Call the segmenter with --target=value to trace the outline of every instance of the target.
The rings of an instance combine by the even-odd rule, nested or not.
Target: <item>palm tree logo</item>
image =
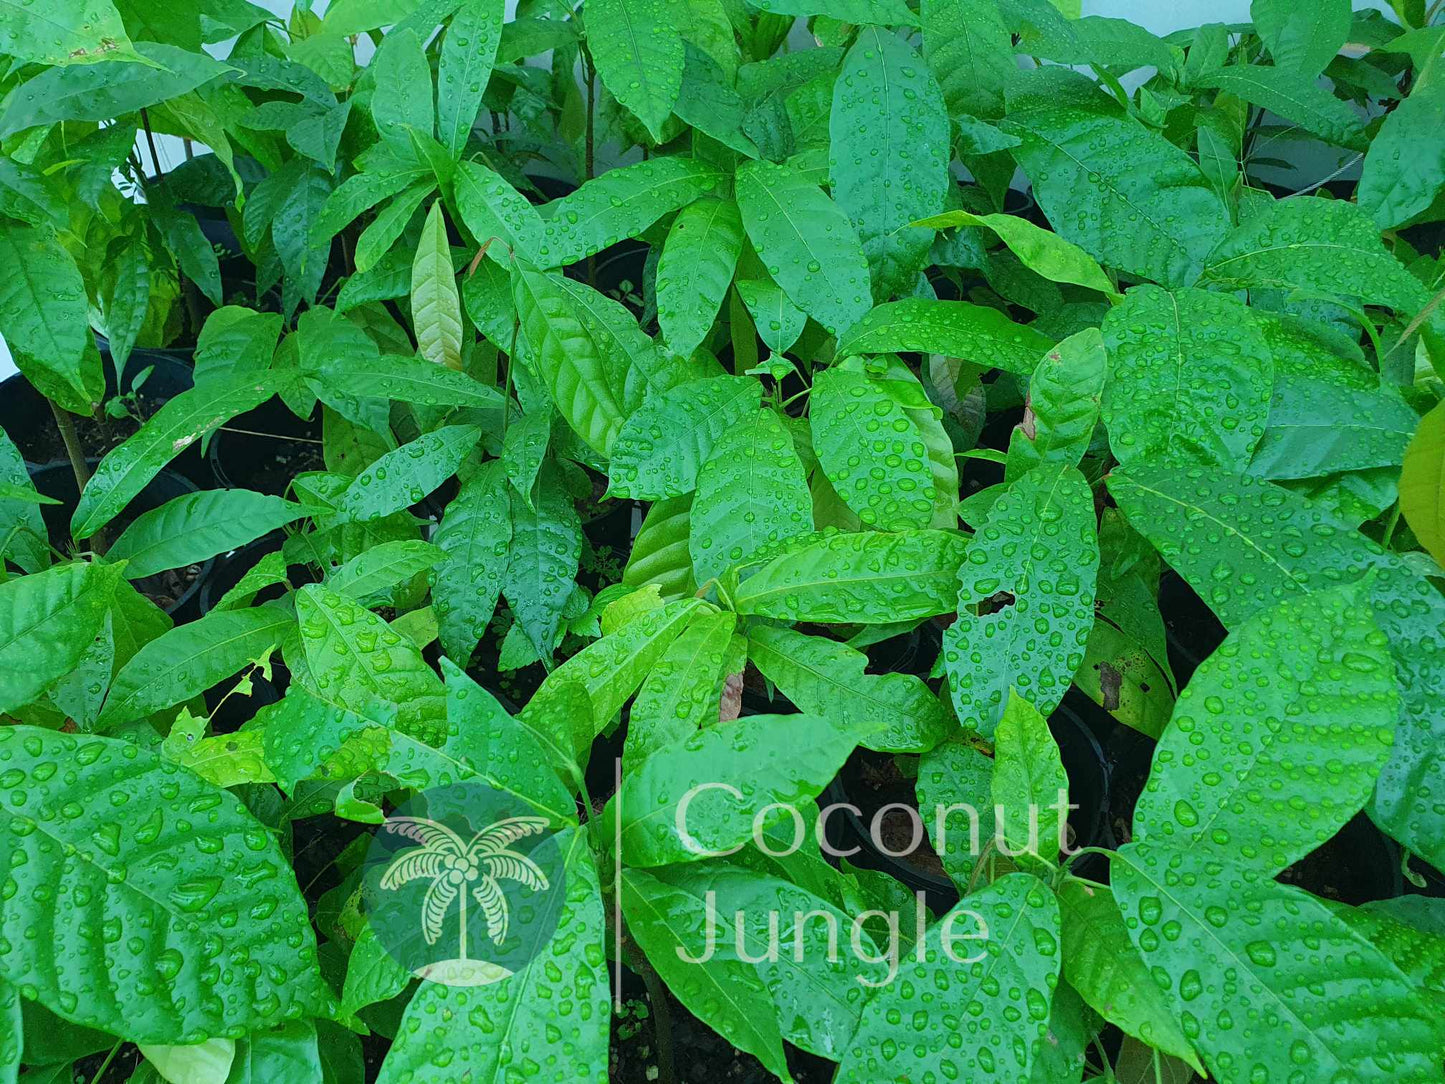
[[[482,981],[495,981],[511,972],[468,957],[468,895],[481,907],[491,941],[500,946],[506,939],[509,926],[509,905],[498,881],[512,879],[537,892],[550,888],[547,876],[531,858],[509,848],[520,839],[546,831],[547,819],[533,816],[510,817],[496,822],[476,833],[468,843],[444,824],[422,817],[400,816],[387,819],[383,829],[421,844],[395,858],[381,876],[380,887],[391,892],[423,877],[432,880],[422,899],[422,934],[427,945],[436,945],[453,904],[460,901],[458,958],[431,966],[451,973],[475,971],[468,963],[501,972]]]

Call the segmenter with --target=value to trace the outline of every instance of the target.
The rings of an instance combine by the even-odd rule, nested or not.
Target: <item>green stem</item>
[[[1401,516],[1401,506],[1397,500],[1393,507],[1382,538],[1381,544],[1383,548],[1389,550],[1393,536]]]
[[[119,1049],[122,1044],[123,1040],[117,1040],[96,1072],[92,1077],[90,1084],[97,1084],[101,1079],[115,1057]]]
[[[507,357],[507,362],[504,391],[503,413],[501,431],[501,439],[505,442],[510,411],[510,407],[512,383],[512,371],[519,328],[519,320],[514,320],[514,325]]]
[[[648,991],[654,1024],[654,1037],[657,1048],[659,1084],[676,1084],[675,1062],[672,1040],[672,1020],[666,989],[652,967],[647,965],[639,970]]]

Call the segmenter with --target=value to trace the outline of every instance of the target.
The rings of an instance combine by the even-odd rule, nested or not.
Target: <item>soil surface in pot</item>
[[[737,1050],[668,994],[676,1084],[775,1084],[777,1078],[755,1058]],[[613,1012],[609,1061],[609,1079],[620,1084],[640,1084],[660,1080],[657,1032],[658,1021],[643,982],[628,969],[623,970],[623,1013]],[[791,1077],[799,1084],[826,1084],[833,1079],[837,1065],[784,1043]]]
[[[293,478],[302,472],[325,470],[320,421],[300,420],[278,401],[273,400],[238,416],[221,427],[212,438],[208,456],[216,480],[224,487],[248,489],[273,495],[283,495]]]

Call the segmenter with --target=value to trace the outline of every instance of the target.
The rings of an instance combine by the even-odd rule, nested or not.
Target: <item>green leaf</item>
[[[802,622],[882,624],[915,620],[952,612],[956,604],[959,566],[964,560],[968,537],[956,531],[928,530],[898,533],[868,532],[816,536],[799,540],[755,569],[728,592],[738,613]]]
[[[316,967],[316,951],[304,901],[274,840],[236,798],[129,742],[62,734],[29,727],[0,727],[0,743],[9,747],[8,764],[29,780],[26,789],[7,791],[0,814],[8,829],[7,861],[18,890],[6,918],[32,926],[47,916],[63,923],[88,921],[129,931],[126,938],[110,943],[84,937],[18,939],[3,961],[3,977],[67,1019],[142,1042],[197,1042],[225,1032],[266,1028],[298,1015],[324,1013],[331,999]],[[193,820],[207,847],[176,847],[175,825]],[[99,987],[113,991],[109,997],[80,998],[76,992]],[[229,871],[210,852],[245,860]],[[41,806],[67,809],[63,819],[40,815]],[[210,971],[218,952],[236,965]],[[44,772],[46,764],[66,764],[60,773]]]
[[[1008,874],[966,898],[926,932],[921,960],[911,959],[901,968],[898,980],[878,990],[864,1006],[861,1023],[838,1070],[834,1084],[872,1084],[885,1080],[955,1079],[977,1084],[1028,1081],[1037,1048],[1047,1034],[1051,1003],[1060,965],[1058,905],[1043,883],[1026,874]],[[959,1026],[918,1026],[940,1012],[958,1013]],[[996,1044],[984,1035],[1007,1021],[1008,1038]],[[959,1042],[959,1031],[976,1038]]]
[[[1154,980],[1131,941],[1114,895],[1108,887],[1068,878],[1057,889],[1062,924],[1063,976],[1091,1008],[1127,1034],[1148,1043],[1164,1053],[1189,1062],[1199,1073],[1204,1071],[1186,1035],[1176,1021],[1171,1003]]]
[[[122,533],[107,553],[108,560],[128,562],[124,571],[126,579],[136,580],[164,570],[197,563],[241,546],[309,513],[304,506],[273,496],[241,489],[201,491],[180,496],[138,517]]]
[[[1341,472],[1384,467],[1399,468],[1412,436],[1421,422],[1418,414],[1393,387],[1386,385],[1371,389],[1345,388],[1324,381],[1317,376],[1301,377],[1277,373],[1267,428],[1250,462],[1247,473],[1271,479],[1316,478]]]
[[[1393,662],[1360,585],[1288,599],[1242,623],[1200,667],[1181,694],[1155,755],[1155,766],[1134,813],[1134,838],[1227,857],[1236,865],[1275,874],[1324,843],[1364,806],[1391,751],[1398,705]]]
[[[550,440],[553,411],[548,403],[534,413],[524,415],[507,430],[501,457],[504,470],[515,491],[528,506],[532,507],[532,496],[538,475],[544,461]]]
[[[310,1021],[294,1021],[280,1028],[253,1033],[245,1039],[237,1042],[230,1075],[226,1079],[225,1084],[258,1084],[289,1079],[332,1080],[323,1071],[323,1059],[317,1036],[317,1025]]]
[[[32,227],[0,221],[0,261],[6,269],[0,279],[0,330],[19,367],[38,390],[67,410],[88,415],[105,392],[98,357],[86,350],[91,341],[85,284],[74,261],[49,228]]]
[[[812,529],[811,499],[801,461],[786,430],[772,410],[760,410],[741,418],[713,445],[711,454],[697,475],[697,491],[690,513],[689,547],[696,581],[703,584],[722,575],[728,568],[777,542]]]
[[[452,407],[501,408],[501,394],[494,388],[481,383],[472,377],[415,357],[396,355],[338,353],[321,359],[318,367],[307,371],[307,378],[333,392],[360,399],[375,398],[432,407]]]
[[[924,55],[941,88],[950,116],[999,117],[1004,111],[1004,88],[1018,71],[1009,30],[1000,16],[998,4],[993,0],[924,0],[921,6]]]
[[[357,240],[354,256],[354,262],[358,275],[372,269],[388,252],[404,231],[422,202],[437,189],[433,179],[424,179],[396,196],[372,221]]]
[[[1034,329],[1012,322],[1007,315],[992,307],[975,305],[960,301],[941,301],[928,298],[910,298],[877,306],[840,336],[836,356],[901,352],[938,353],[974,363],[985,368],[999,368],[1026,375],[1032,371],[1039,357],[1053,346],[1053,341]]]
[[[12,578],[0,584],[0,658],[6,678],[0,685],[0,712],[10,712],[32,703],[49,684],[75,669],[100,630],[122,570],[120,566],[72,562],[31,575]]]
[[[1423,286],[1384,248],[1376,225],[1365,211],[1349,201],[1311,197],[1300,197],[1268,204],[1225,237],[1209,255],[1201,280],[1228,289],[1274,288],[1351,299],[1390,307],[1402,313],[1415,313],[1429,298]]]
[[[273,396],[280,381],[278,374],[268,372],[218,374],[168,400],[136,433],[104,457],[83,492],[71,520],[72,533],[79,539],[90,538],[129,504],[168,462],[197,440],[202,439],[236,415],[251,409]]]
[[[1440,563],[1445,560],[1445,403],[1436,406],[1423,418],[1405,453],[1399,484],[1400,509],[1422,546]]]
[[[936,497],[925,445],[917,425],[885,385],[858,369],[835,366],[816,374],[811,398],[810,417],[813,446],[830,484],[867,527],[890,532],[930,526],[933,517]]]
[[[701,967],[681,957],[686,950],[693,960],[701,956],[695,947],[707,943],[706,912],[691,893],[664,883],[644,871],[630,868],[623,871],[620,887],[621,908],[630,933],[672,993],[685,1006],[737,1048],[753,1055],[776,1075],[787,1080],[788,1070],[777,1019],[768,990],[755,967],[725,953]]]
[[[745,716],[725,726],[709,727],[652,754],[623,779],[621,790],[610,800],[602,816],[609,826],[616,825],[623,854],[630,867],[643,868],[693,861],[727,852],[750,838],[755,814],[773,803],[798,803],[818,796],[861,739],[878,728],[876,721],[848,722],[837,718],[797,714]],[[747,780],[751,785],[747,791],[717,780]]]
[[[432,573],[432,601],[438,620],[441,644],[446,655],[464,665],[470,657],[492,617],[508,566],[512,529],[508,492],[500,464],[492,461],[472,475],[448,505],[432,540],[445,554]]]
[[[1066,842],[1062,814],[1068,809],[1068,784],[1059,749],[1042,714],[1014,690],[1010,691],[995,733],[995,758],[990,791],[998,820],[997,836],[1002,853],[1010,857],[1042,858],[1047,868],[1052,868]]]
[[[554,696],[558,689],[577,689],[584,693],[591,708],[590,731],[584,737],[580,751],[585,751],[594,736],[609,724],[703,605],[698,599],[688,599],[668,603],[658,610],[637,618],[579,651],[550,674],[523,715],[535,714],[541,717],[554,703],[567,698]]]
[[[411,311],[420,356],[431,363],[455,370],[461,370],[462,327],[460,303],[440,200],[432,205],[425,222],[412,266]]]
[[[479,441],[481,432],[477,425],[451,425],[439,428],[387,453],[359,473],[335,501],[337,511],[350,520],[374,520],[400,511],[424,498],[454,474]]]
[[[1050,713],[1060,702],[1081,662],[1094,614],[1094,589],[1099,557],[1093,497],[1085,478],[1072,466],[1062,465],[1036,468],[1017,481],[993,504],[983,528],[973,537],[959,573],[958,619],[945,633],[943,655],[953,701],[962,725],[992,738],[1011,686],[1042,713]]]
[[[1109,360],[1099,330],[1090,327],[1067,338],[1046,353],[1031,377],[1024,421],[1013,432],[1008,451],[1007,477],[1011,479],[1042,464],[1060,463],[1076,467],[1089,448],[1100,413]]]
[[[0,497],[0,560],[10,561],[29,573],[40,572],[50,565],[50,553],[45,542],[47,532],[40,506],[44,499],[36,492],[21,454],[9,437],[0,431],[0,486],[7,489],[6,495]]]
[[[1147,284],[1133,289],[1104,317],[1103,332],[1112,368],[1102,407],[1113,451],[1122,463],[1167,451],[1235,471],[1242,469],[1265,430],[1273,381],[1272,356],[1247,307],[1225,294],[1186,288],[1172,293]]]
[[[219,372],[262,370],[270,367],[284,321],[279,313],[259,313],[245,307],[227,305],[212,312],[201,329],[195,349],[194,366],[196,377],[201,379]]]
[[[693,128],[745,156],[751,158],[759,156],[757,148],[742,131],[745,110],[742,99],[734,88],[732,80],[718,59],[692,43],[684,40],[685,59],[682,85],[674,109],[675,116]],[[732,27],[728,24],[726,41],[732,38]]]
[[[1276,66],[1295,70],[1305,77],[1316,77],[1337,54],[1348,38],[1351,30],[1351,4],[1346,0],[1327,0],[1307,5],[1290,4],[1285,0],[1251,0],[1250,15]]]
[[[703,341],[714,322],[732,279],[743,240],[743,227],[736,203],[707,195],[688,205],[679,213],[669,231],[658,262],[656,283],[659,325],[670,348],[679,355],[690,355]]]
[[[636,237],[664,215],[685,206],[715,189],[724,178],[716,166],[686,156],[664,156],[613,170],[591,180],[572,193],[548,205],[538,261],[545,266],[558,267],[578,262],[627,237]]]
[[[1081,248],[1056,233],[1046,230],[1023,218],[1007,214],[976,215],[964,210],[953,210],[927,218],[913,224],[933,229],[973,226],[986,228],[995,233],[1026,267],[1050,281],[1073,284],[1101,292],[1111,297],[1119,296],[1113,284],[1094,259]]]
[[[585,831],[568,828],[555,837],[565,860],[565,896],[557,921],[557,932],[533,958],[508,977],[489,985],[467,988],[424,981],[409,1003],[377,1079],[380,1084],[448,1084],[458,1078],[453,1059],[460,1048],[467,1051],[466,1068],[476,1080],[502,1080],[515,1070],[542,1084],[606,1084],[610,1027],[610,995],[604,944],[607,931],[598,876]]]
[[[377,705],[396,705],[396,730],[427,744],[439,747],[445,735],[445,693],[440,682],[414,643],[392,630],[384,620],[326,586],[314,583],[299,590],[295,601],[307,673],[305,684],[321,699],[364,717]]]
[[[1356,196],[1358,205],[1370,213],[1381,230],[1398,226],[1427,209],[1445,184],[1445,134],[1433,120],[1445,112],[1445,79],[1437,77],[1416,83],[1408,97],[1386,116],[1366,155]]]
[[[718,724],[721,697],[727,674],[725,667],[736,624],[736,615],[725,611],[710,613],[698,613],[661,656],[645,678],[629,714],[624,759],[628,770],[659,750],[686,739],[702,727]]]
[[[409,131],[432,136],[434,121],[431,69],[423,47],[424,43],[411,28],[396,27],[383,38],[369,66],[374,86],[370,110],[379,134],[403,147],[409,144]]]
[[[866,259],[855,231],[843,210],[795,167],[758,160],[740,165],[736,178],[736,197],[747,234],[770,274],[796,305],[834,334],[854,325],[871,307],[871,290]]]
[[[807,316],[790,301],[784,291],[769,279],[738,279],[735,287],[755,325],[759,338],[775,353],[783,353],[796,343],[806,324]]]
[[[1012,109],[1002,128],[1023,142],[1011,151],[1033,183],[1035,197],[1061,237],[1083,249],[1105,266],[1166,285],[1182,285],[1197,277],[1208,253],[1229,227],[1228,213],[1200,169],[1186,153],[1126,114],[1101,91],[1062,105],[1052,94],[1032,96]]]
[[[1373,568],[1374,579],[1370,595],[1375,621],[1390,642],[1400,694],[1400,716],[1394,750],[1379,779],[1369,815],[1415,852],[1445,863],[1445,852],[1438,843],[1445,828],[1435,795],[1445,794],[1445,759],[1440,755],[1441,727],[1437,706],[1445,692],[1445,649],[1438,632],[1445,623],[1445,603],[1438,591],[1397,557],[1387,554],[1325,509],[1268,482],[1160,464],[1140,464],[1110,476],[1108,488],[1128,517],[1228,626],[1235,626],[1286,598],[1351,583]]]
[[[535,207],[500,175],[477,161],[465,160],[458,165],[453,184],[458,212],[467,229],[480,245],[495,237],[529,261],[539,262],[544,228],[543,222]]]
[[[748,631],[748,656],[760,672],[804,713],[829,714],[846,723],[882,722],[884,729],[865,738],[863,745],[886,752],[923,753],[937,745],[946,735],[950,724],[943,704],[918,677],[903,673],[866,674],[867,655],[842,643],[788,629],[759,624]]]
[[[537,271],[517,263],[513,277],[514,299],[531,369],[542,379],[564,419],[591,448],[608,456],[625,420],[632,412],[626,385],[627,373],[614,356],[603,350],[558,274]]]
[[[182,1080],[196,1084],[228,1084],[236,1052],[236,1042],[228,1038],[211,1038],[202,1043],[189,1045],[138,1044],[140,1051],[163,1081]]]
[[[1234,64],[1213,71],[1201,80],[1204,84],[1272,112],[1331,143],[1362,151],[1367,149],[1368,141],[1358,115],[1351,106],[1317,84],[1314,76],[1281,66],[1268,67],[1256,64]]]
[[[942,93],[929,68],[895,32],[865,26],[846,55],[834,86],[829,125],[830,185],[833,198],[854,224],[870,267],[875,294],[886,298],[909,288],[925,260],[933,240],[926,230],[911,227],[909,223],[942,210],[949,180],[949,124]]]
[[[635,539],[623,575],[623,585],[634,588],[651,584],[658,586],[665,602],[692,595],[696,588],[688,546],[692,495],[656,501],[651,504]]]
[[[33,127],[69,120],[106,121],[183,95],[223,75],[237,70],[208,56],[159,43],[142,41],[134,46],[140,60],[133,62],[121,59],[103,63],[48,68],[14,89],[0,118],[0,138]]]
[[[544,660],[550,660],[561,623],[562,611],[574,589],[582,545],[581,526],[575,507],[565,491],[545,474],[533,501],[527,502],[514,492],[511,498],[511,524],[510,561],[502,578],[501,591],[534,648]]]
[[[310,241],[314,247],[329,241],[368,209],[411,186],[431,182],[427,172],[418,167],[413,169],[358,173],[346,179],[329,194],[320,214],[312,225]],[[364,266],[358,263],[358,271],[365,270],[374,260]],[[254,200],[248,199],[247,207],[251,207]],[[254,241],[248,228],[248,239]]]
[[[662,0],[589,0],[584,12],[587,40],[599,78],[616,99],[642,121],[655,141],[661,142],[663,126],[671,114],[681,87],[684,63],[683,39],[673,22],[670,7]]]
[[[991,787],[994,760],[974,743],[956,732],[920,757],[915,788],[917,802],[934,848],[950,878],[961,892],[966,892],[985,847],[997,837],[997,825]]]
[[[392,587],[406,582],[431,568],[445,556],[438,547],[430,543],[413,539],[400,539],[380,543],[328,572],[325,578],[326,585],[333,590],[363,604],[379,596],[384,598]]]
[[[96,725],[98,730],[112,730],[195,697],[273,650],[294,627],[293,617],[274,606],[252,609],[214,610],[193,622],[173,628],[142,646],[117,674]]]
[[[696,487],[699,473],[720,440],[739,423],[758,415],[763,387],[756,378],[748,376],[716,376],[688,382],[647,400],[624,423],[613,446],[609,463],[610,495],[655,500],[687,494]]]
[[[0,13],[0,52],[28,62],[56,65],[90,64],[109,60],[137,56],[119,14],[110,0],[84,0],[65,8],[39,10],[17,3],[7,3]]]
[[[756,6],[762,11],[787,16],[824,16],[839,22],[860,25],[897,26],[916,26],[918,19],[902,0],[761,0]]]
[[[1441,1018],[1389,960],[1315,898],[1298,889],[1279,885],[1258,870],[1236,868],[1212,855],[1146,843],[1132,843],[1118,850],[1110,875],[1129,934],[1153,974],[1164,976],[1175,1014],[1214,1077],[1236,1080],[1235,1068],[1284,1078],[1303,1064],[1329,1076],[1364,1081],[1429,1080],[1436,1071],[1442,1038]],[[1227,991],[1217,977],[1231,975]]]
[[[491,75],[505,18],[504,3],[499,0],[484,2],[464,3],[453,17],[442,44],[437,77],[437,126],[442,144],[455,158],[461,156],[480,108],[483,94]]]

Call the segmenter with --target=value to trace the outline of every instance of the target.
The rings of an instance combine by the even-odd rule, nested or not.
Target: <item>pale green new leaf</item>
[[[1213,854],[1148,843],[1131,843],[1120,849],[1111,865],[1111,881],[1130,936],[1152,974],[1164,976],[1176,1017],[1216,1079],[1238,1080],[1238,1071],[1286,1078],[1302,1065],[1330,1077],[1385,1084],[1432,1080],[1437,1074],[1442,1035],[1441,1018],[1391,961],[1317,900],[1300,889],[1280,885],[1258,870],[1235,867]],[[1227,986],[1218,978],[1232,976]]]
[[[695,578],[701,585],[719,577],[730,567],[773,544],[812,529],[812,506],[803,466],[791,438],[773,410],[760,410],[740,418],[717,441],[697,476],[697,490],[690,513],[689,552],[692,558]]]
[[[886,728],[862,739],[865,746],[886,752],[923,753],[940,743],[950,727],[944,705],[917,676],[899,673],[867,674],[868,656],[842,643],[822,637],[806,635],[795,630],[760,624],[748,631],[748,656],[759,671],[804,713],[835,716],[842,722],[882,722]]]
[[[0,674],[0,712],[9,712],[32,703],[48,685],[75,669],[100,629],[122,570],[116,566],[73,561],[32,575],[11,578],[0,584]]]
[[[701,344],[714,322],[731,281],[743,241],[743,227],[737,205],[732,201],[709,196],[697,200],[680,211],[669,231],[658,262],[656,284],[659,326],[670,348],[679,355],[689,355]]]
[[[445,223],[442,218],[441,201],[433,203],[424,224],[412,266],[411,293],[411,310],[419,355],[427,361],[455,370],[461,370],[462,326],[460,304]]]
[[[1433,555],[1438,563],[1445,559],[1445,403],[1435,407],[1422,419],[1405,452],[1399,483],[1400,509],[1422,546]]]
[[[802,172],[791,166],[756,160],[739,167],[736,179],[736,197],[748,237],[773,278],[797,306],[835,334],[855,324],[872,306],[867,262],[857,234],[844,211]]]
[[[1109,311],[1102,327],[1111,367],[1102,409],[1114,454],[1123,463],[1166,452],[1235,471],[1243,469],[1265,429],[1273,380],[1273,360],[1248,308],[1228,295],[1187,288],[1171,293],[1149,284],[1131,289],[1122,303]]]
[[[1061,814],[1068,806],[1068,785],[1058,745],[1048,727],[1047,721],[1034,706],[1011,689],[994,736],[995,758],[991,781],[991,793],[998,821],[997,837],[1002,853],[1028,861],[1040,857],[1050,867],[1056,863],[1061,845],[1065,843]]]
[[[1134,813],[1134,838],[1225,858],[1237,865],[1275,874],[1324,843],[1364,806],[1392,748],[1398,704],[1394,666],[1360,584],[1288,599],[1242,623],[1200,667],[1183,690],[1155,755],[1155,766]]]
[[[1063,976],[1093,1010],[1129,1035],[1148,1043],[1170,1056],[1186,1060],[1202,1073],[1197,1056],[1176,1019],[1167,995],[1160,990],[1131,941],[1111,889],[1069,877],[1056,889],[1062,918]]]
[[[96,725],[99,731],[113,730],[198,695],[268,654],[295,628],[294,618],[282,609],[268,606],[252,609],[216,610],[193,622],[177,626],[145,644],[117,673]]]
[[[949,185],[949,123],[942,92],[929,67],[894,31],[865,26],[846,55],[834,86],[829,125],[830,185],[833,199],[852,221],[869,263],[875,294],[885,298],[907,290],[925,260],[933,239],[927,231],[909,224],[942,210]]]
[[[717,444],[735,425],[758,414],[763,386],[752,376],[716,376],[686,383],[646,400],[624,423],[613,446],[609,466],[609,495],[654,500],[687,494],[696,487],[699,472]]]
[[[910,957],[896,981],[880,989],[864,1006],[861,1022],[835,1077],[835,1084],[873,1084],[885,1080],[953,1079],[978,1084],[1012,1084],[1029,1080],[1037,1046],[1045,1039],[1060,962],[1058,905],[1044,884],[1028,874],[1008,874],[963,900],[946,916],[927,930],[922,962]],[[917,1027],[918,1014],[932,1014],[940,997],[946,997],[950,1013],[958,1013],[959,1027]],[[1011,1036],[996,1046],[986,1037],[985,1024],[991,1029],[1006,1026]]]
[[[998,368],[1025,375],[1032,371],[1040,355],[1054,345],[1052,340],[1034,329],[1011,321],[1007,315],[992,307],[928,298],[910,298],[877,306],[839,337],[837,356],[902,352],[939,353],[987,368]]]
[[[641,120],[655,140],[661,141],[663,125],[671,114],[681,87],[684,62],[683,40],[673,21],[672,10],[664,0],[588,0],[584,8],[587,41],[600,79],[615,98]]]
[[[866,532],[808,537],[794,544],[748,573],[735,588],[729,584],[729,596],[738,613],[802,622],[882,624],[915,620],[952,612],[957,601],[958,571],[970,541],[965,534],[946,530],[927,530],[898,533]]]
[[[0,734],[10,769],[24,773],[28,786],[6,791],[0,811],[5,827],[4,860],[17,889],[0,914],[11,943],[0,976],[66,1019],[146,1043],[198,1043],[210,1037],[264,1029],[298,1016],[326,1014],[332,999],[321,977],[305,902],[275,840],[237,798],[129,741],[57,733],[30,727],[3,727]],[[89,924],[128,931],[114,942],[79,936],[32,938],[20,933],[43,922],[69,929]],[[182,822],[193,825],[188,846],[177,845]],[[41,810],[64,807],[65,817],[51,817]],[[234,966],[214,969],[218,953]],[[106,991],[102,996],[79,997],[83,990]]]
[[[958,619],[945,633],[943,654],[951,695],[961,723],[989,739],[1002,715],[1010,686],[1045,715],[1059,704],[1081,662],[1094,616],[1094,591],[1099,555],[1093,497],[1085,478],[1072,466],[1061,464],[1035,468],[1016,482],[994,503],[982,528],[973,538],[959,573]]]
[[[932,229],[973,226],[990,229],[1016,255],[1024,266],[1051,281],[1079,285],[1114,297],[1118,296],[1114,285],[1092,257],[1081,248],[1057,234],[1016,215],[1006,214],[977,215],[963,210],[954,210],[926,218],[913,224]]]
[[[866,526],[887,532],[931,526],[936,495],[921,432],[902,404],[892,397],[884,385],[857,368],[834,366],[815,375],[810,410],[812,442],[820,464],[833,488]]]

